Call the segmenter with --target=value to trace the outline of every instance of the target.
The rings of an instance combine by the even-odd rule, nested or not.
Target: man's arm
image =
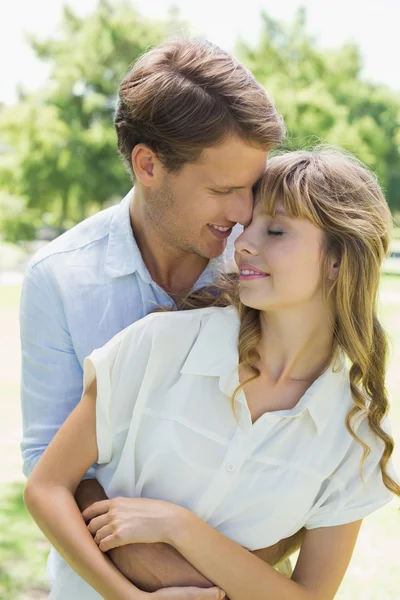
[[[162,543],[156,544],[132,544],[116,548],[108,552],[109,557],[118,568],[131,582],[144,591],[151,592],[168,587],[191,586],[207,588],[214,585],[196,569],[172,546]],[[304,529],[293,536],[275,544],[269,548],[254,551],[253,554],[265,562],[273,566],[279,563],[299,548],[304,536]],[[84,480],[79,484],[75,497],[81,512],[93,503],[108,498],[97,480]]]
[[[168,587],[185,587],[190,586],[206,588],[213,587],[212,583],[203,576],[171,546],[163,543],[155,544],[132,544],[116,548],[108,552],[109,557],[122,574],[143,591],[151,592]],[[105,491],[96,479],[87,479],[80,483],[75,494],[75,499],[81,512],[93,503],[107,498]]]
[[[55,275],[50,264],[45,260],[28,268],[23,285],[20,308],[20,322],[22,365],[21,392],[23,427],[22,452],[24,473],[28,478],[36,463],[59,428],[78,403],[81,397],[83,388],[82,369],[75,353]]]

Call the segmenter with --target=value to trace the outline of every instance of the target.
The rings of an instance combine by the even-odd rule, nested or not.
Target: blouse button
[[[236,466],[237,465],[233,465],[235,464],[229,462],[229,463],[226,464],[226,470],[229,472],[231,472],[235,470]]]

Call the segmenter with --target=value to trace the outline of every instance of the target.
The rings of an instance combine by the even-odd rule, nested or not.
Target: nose
[[[256,229],[255,230],[254,224],[250,224],[238,237],[235,241],[234,245],[235,247],[235,251],[242,256],[257,256],[259,253],[259,247]]]
[[[254,203],[253,193],[251,189],[250,189],[243,192],[232,195],[227,202],[225,215],[228,220],[233,223],[239,223],[244,226],[247,226],[251,221]]]

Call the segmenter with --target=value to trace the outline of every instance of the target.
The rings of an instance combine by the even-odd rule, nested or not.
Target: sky
[[[320,47],[337,47],[346,42],[355,42],[360,46],[364,63],[364,76],[371,80],[384,83],[400,92],[400,69],[398,65],[400,54],[398,31],[400,23],[400,0],[333,0],[174,0],[173,4],[181,8],[181,13],[193,26],[193,32],[204,36],[227,50],[232,50],[238,35],[251,43],[257,41],[260,26],[259,17],[261,10],[265,10],[271,17],[288,22],[292,20],[297,7],[304,6],[307,10],[309,31],[317,40]],[[16,85],[21,82],[30,90],[39,89],[47,79],[47,67],[35,59],[25,39],[27,33],[45,37],[54,35],[60,18],[63,4],[69,4],[80,16],[90,12],[96,4],[96,0],[0,0],[0,102],[14,103]],[[167,13],[173,0],[132,0],[132,4],[144,14],[152,18],[163,18]]]

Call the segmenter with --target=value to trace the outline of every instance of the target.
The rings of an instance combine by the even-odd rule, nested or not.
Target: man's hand
[[[166,588],[153,593],[151,595],[153,600],[220,600],[224,598],[227,600],[225,593],[217,587],[213,587],[208,589],[204,589],[193,587],[176,587],[172,588]]]
[[[141,590],[148,592],[154,592],[165,589],[166,600],[175,600],[169,588],[181,586],[208,589],[214,585],[200,573],[171,546],[163,543],[155,544],[130,544],[110,550],[107,554],[119,571]],[[107,499],[105,491],[96,479],[82,481],[77,488],[75,499],[81,512],[96,502]],[[190,594],[198,593],[192,590]],[[193,600],[198,597],[193,595]],[[183,594],[182,599],[186,598]],[[192,598],[189,594],[188,598]]]
[[[121,573],[140,589],[147,592],[174,593],[169,590],[181,586],[208,589],[214,585],[198,571],[173,547],[164,543],[157,543],[153,544],[130,544],[109,550],[107,554]],[[297,534],[279,542],[268,548],[257,550],[252,553],[265,562],[273,566],[277,565],[300,547],[304,534],[304,530],[300,530]],[[82,512],[93,503],[108,498],[98,480],[84,480],[79,484],[75,497],[77,504]],[[167,600],[174,600],[173,596],[158,597]],[[181,598],[190,598],[190,594]]]

